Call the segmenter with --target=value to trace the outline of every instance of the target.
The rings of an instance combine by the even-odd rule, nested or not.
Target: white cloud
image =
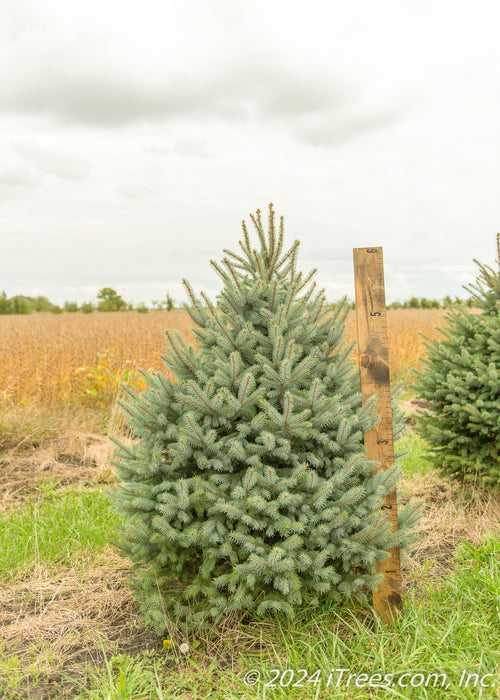
[[[47,53],[40,49],[40,55],[33,49],[20,61],[15,51],[12,56],[10,70],[4,66],[3,88],[0,97],[0,109],[4,112],[47,115],[61,122],[100,126],[114,126],[149,120],[191,119],[197,121],[215,119],[245,122],[252,119],[263,120],[282,118],[293,121],[306,115],[330,111],[350,101],[349,89],[340,80],[332,81],[312,70],[293,71],[272,54],[251,53],[241,57],[226,56],[222,61],[208,60],[195,70],[189,70],[180,62],[141,66],[115,65],[102,56],[100,62],[96,55],[84,61],[78,56],[76,61],[65,54],[71,47],[65,46],[58,51]]]
[[[14,150],[21,156],[33,165],[35,169],[47,174],[56,176],[65,179],[78,180],[88,173],[88,162],[82,156],[71,153],[67,151],[62,151],[57,143],[50,146],[41,144],[34,141],[20,141],[13,144]]]
[[[279,120],[282,126],[309,143],[330,143],[397,119],[398,111],[383,104],[367,110],[360,100],[360,86],[351,76],[346,77],[335,60],[320,64],[297,52],[294,42],[282,32],[274,41],[271,26],[258,24],[263,8],[256,4],[254,16],[241,9],[242,17],[226,2],[217,2],[212,6],[191,0],[184,4],[151,2],[152,14],[137,11],[136,3],[107,1],[103,3],[90,2],[79,8],[53,1],[42,3],[49,11],[45,15],[35,6],[30,23],[7,34],[0,69],[0,112],[48,117],[62,123],[113,127],[147,121],[186,120],[203,123],[209,120],[241,122]],[[256,28],[273,41],[256,41],[253,32]],[[325,28],[318,27],[320,40]]]
[[[398,122],[406,116],[407,109],[399,107],[380,109],[363,109],[356,105],[356,108],[341,109],[337,112],[332,110],[320,113],[313,113],[306,115],[299,124],[296,130],[299,137],[306,143],[321,147],[344,142],[361,134],[382,128],[389,127]]]
[[[19,165],[9,165],[3,164],[0,168],[0,189],[3,195],[14,194],[19,194],[25,189],[30,187],[34,184],[35,180],[33,176],[26,172],[26,169]]]

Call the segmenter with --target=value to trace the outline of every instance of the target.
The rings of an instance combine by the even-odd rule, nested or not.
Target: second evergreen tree
[[[500,489],[500,421],[499,416],[500,394],[500,233],[497,237],[498,270],[477,262],[480,271],[476,284],[464,288],[471,294],[476,308],[474,312],[462,306],[448,312],[442,338],[425,342],[427,353],[422,370],[416,373],[417,382],[415,388],[421,397],[427,400],[429,408],[418,418],[419,430],[430,446],[430,456],[442,470],[468,482],[474,481],[484,486]]]

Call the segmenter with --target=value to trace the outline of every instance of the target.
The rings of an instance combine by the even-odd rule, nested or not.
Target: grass
[[[419,475],[424,475],[434,471],[434,467],[426,456],[427,448],[425,441],[419,435],[406,433],[395,445],[395,451],[405,453],[401,458],[400,464],[406,474]]]
[[[398,445],[408,451],[403,460],[405,498],[425,497],[428,502],[427,518],[421,530],[421,538],[432,550],[427,561],[425,546],[405,563],[405,614],[392,628],[373,629],[370,610],[324,603],[318,610],[302,609],[295,620],[276,618],[244,623],[226,622],[222,628],[208,630],[204,636],[188,639],[189,653],[182,654],[176,642],[158,640],[147,631],[124,582],[128,564],[117,556],[109,546],[116,530],[116,517],[101,487],[85,488],[78,482],[64,488],[49,479],[38,484],[37,495],[22,508],[7,509],[0,524],[2,575],[0,586],[0,625],[4,631],[0,667],[0,688],[5,698],[27,697],[126,700],[174,698],[240,699],[271,698],[369,698],[496,698],[498,689],[473,687],[474,675],[467,686],[458,687],[464,669],[484,678],[484,683],[500,683],[497,673],[500,646],[499,605],[499,540],[482,535],[498,532],[500,504],[482,491],[463,494],[458,487],[438,478],[422,457],[424,441],[409,432]],[[256,686],[246,686],[243,677],[253,669],[261,676]],[[446,560],[437,546],[444,543],[448,546]],[[443,678],[431,674],[446,674],[447,690],[440,687]],[[442,561],[438,572],[425,564]],[[339,681],[339,668],[349,669]],[[413,679],[414,687],[398,686]]]
[[[457,568],[449,573],[440,586],[430,588],[424,599],[408,596],[404,615],[391,627],[373,631],[370,616],[366,610],[341,608],[325,604],[318,610],[302,610],[293,622],[282,618],[240,626],[239,630],[223,630],[214,654],[213,637],[199,640],[185,656],[175,649],[159,649],[136,656],[124,654],[105,656],[102,668],[92,670],[86,683],[72,684],[72,695],[82,700],[99,699],[120,700],[176,698],[222,699],[293,698],[311,700],[328,696],[334,698],[419,698],[440,699],[444,697],[470,699],[499,697],[500,628],[498,624],[498,606],[500,541],[491,538],[481,547],[462,546],[456,553]],[[20,673],[19,663],[11,661],[0,664],[0,675],[9,663],[11,678]],[[252,687],[245,685],[244,676],[252,671],[260,680]],[[486,687],[481,688],[472,674],[476,674]]]
[[[301,621],[299,625],[287,624],[281,626],[280,650],[285,650],[288,668],[322,669],[322,677],[326,678],[328,669],[345,668],[356,674],[392,673],[395,685],[402,673],[447,673],[450,697],[478,697],[472,693],[459,693],[458,684],[463,668],[482,674],[496,672],[500,658],[500,628],[494,624],[493,615],[497,615],[499,584],[498,555],[500,551],[500,541],[491,540],[484,547],[459,549],[460,567],[449,573],[441,586],[429,589],[425,598],[420,600],[411,595],[407,600],[405,614],[392,629],[379,630],[374,635],[369,618],[358,613],[333,613],[328,608]],[[358,692],[357,697],[414,697],[412,690],[392,686],[376,693],[365,684],[365,692]],[[442,690],[430,688],[417,697],[440,698]],[[269,677],[269,663],[263,665],[264,677]],[[302,697],[298,692],[294,695],[289,692],[286,697]],[[305,690],[303,697],[314,697],[311,689],[307,695]],[[340,683],[339,689],[347,692],[347,688]],[[285,694],[276,692],[276,697],[285,697]],[[476,590],[480,579],[482,591]],[[333,675],[336,681],[340,678],[338,673]],[[350,691],[356,691],[354,682]]]
[[[89,492],[76,488],[64,489],[58,493],[53,493],[53,482],[49,480],[40,490],[41,495],[35,500],[30,499],[22,510],[17,510],[0,516],[0,577],[5,580],[32,573],[37,565],[42,564],[50,569],[73,565],[76,558],[81,557],[81,550],[85,552],[83,559],[93,556],[116,536],[117,516],[112,512],[109,499],[102,490]]]
[[[161,697],[158,688],[162,689],[164,697],[176,697],[175,693],[181,691],[188,674],[190,697],[223,698],[265,697],[274,698],[321,698],[330,679],[331,697],[400,697],[442,698],[442,677],[435,674],[446,674],[445,687],[449,697],[478,698],[478,687],[459,688],[463,670],[478,674],[489,685],[500,681],[496,672],[500,658],[500,628],[495,622],[498,618],[499,568],[500,541],[491,540],[481,548],[463,547],[459,551],[460,568],[450,573],[441,587],[432,589],[423,601],[412,597],[407,601],[405,614],[392,629],[383,629],[374,634],[367,611],[339,609],[325,605],[319,610],[305,610],[292,622],[282,619],[263,626],[264,639],[258,638],[258,646],[267,650],[257,655],[240,654],[235,660],[237,672],[218,668],[218,663],[209,663],[203,657],[203,649],[193,652],[188,660],[178,662],[176,672],[166,671],[162,657],[138,665],[136,660],[126,659],[123,664],[106,665],[109,698]],[[259,672],[261,680],[250,695],[242,681],[243,675],[253,669]],[[106,697],[83,692],[81,698]],[[371,689],[361,673],[373,679]],[[420,688],[418,697],[409,682]],[[102,675],[94,680],[102,688]],[[337,669],[348,669],[342,677]],[[198,668],[203,674],[203,679],[196,675]],[[347,686],[348,675],[355,676]],[[123,692],[128,682],[129,694]],[[420,686],[429,679],[427,688]]]

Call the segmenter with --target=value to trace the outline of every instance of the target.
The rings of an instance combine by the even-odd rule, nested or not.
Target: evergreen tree
[[[476,284],[464,287],[471,294],[474,305],[480,309],[480,313],[473,313],[464,305],[448,310],[443,338],[424,342],[427,352],[422,370],[416,373],[415,388],[420,396],[428,401],[429,407],[418,419],[419,430],[430,446],[430,455],[445,471],[465,480],[478,480],[485,486],[500,487],[500,425],[498,416],[500,395],[500,270],[495,270],[474,260],[480,270]],[[497,237],[498,264],[500,265],[500,233]]]
[[[162,373],[142,373],[149,387],[140,397],[128,389],[130,399],[122,404],[135,440],[130,447],[118,442],[115,460],[121,482],[115,493],[116,506],[124,517],[120,546],[133,563],[133,584],[139,601],[160,634],[166,628],[166,618],[180,626],[201,624],[207,614],[215,619],[235,611],[262,614],[273,609],[292,615],[299,604],[330,594],[334,598],[364,597],[379,579],[373,572],[375,562],[386,558],[389,548],[407,543],[418,512],[414,506],[402,510],[399,533],[393,533],[382,503],[385,494],[397,484],[399,467],[373,474],[374,463],[366,458],[362,433],[376,424],[376,395],[362,407],[358,372],[351,360],[352,346],[343,339],[348,306],[341,303],[333,313],[313,279],[315,270],[306,276],[296,271],[297,240],[287,252],[283,247],[283,218],[277,232],[271,204],[267,237],[258,211],[253,218],[260,249],[253,248],[244,221],[240,255],[226,250],[221,264],[211,263],[225,284],[214,305],[203,292],[199,301],[188,282],[183,281],[191,302],[184,306],[195,323],[196,346],[186,344],[179,332],[166,331],[170,352],[162,358],[177,380],[173,383]]]

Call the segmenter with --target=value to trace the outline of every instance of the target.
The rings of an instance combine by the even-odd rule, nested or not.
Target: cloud
[[[132,25],[120,28],[111,25],[109,35],[85,22],[74,31],[63,12],[61,27],[38,19],[29,31],[18,32],[5,40],[0,68],[0,113],[50,118],[58,123],[96,127],[114,127],[147,122],[176,121],[204,123],[210,121],[239,123],[279,121],[305,142],[318,144],[322,140],[330,140],[329,127],[331,116],[357,101],[357,86],[341,77],[330,64],[321,65],[273,47],[254,44],[249,37],[225,36],[220,27],[209,27],[206,35],[193,30],[187,19],[175,18],[174,29],[143,27],[137,32]],[[369,128],[371,122],[358,118],[354,125],[342,124],[335,135]],[[175,35],[175,26],[190,29],[185,42]]]
[[[9,193],[14,194],[34,185],[35,180],[31,174],[27,173],[25,169],[19,166],[3,165],[0,168],[0,189],[3,195]]]
[[[8,142],[4,139],[0,146],[0,191],[3,197],[16,197],[25,195],[27,190],[32,189],[37,183],[39,179],[32,168],[26,168],[25,164]]]
[[[264,120],[282,117],[295,118],[317,110],[330,109],[344,101],[348,92],[341,82],[326,87],[322,78],[303,71],[297,74],[271,57],[247,56],[235,63],[228,58],[227,65],[222,65],[218,62],[187,72],[179,65],[151,73],[126,72],[127,66],[116,66],[93,64],[74,66],[69,71],[65,59],[53,66],[53,61],[42,60],[28,71],[18,68],[16,80],[5,81],[0,99],[0,109],[5,112],[50,115],[64,122],[97,125],[122,125],[139,121],[192,117],[198,119],[220,118],[239,121],[253,118]]]
[[[153,144],[145,149],[146,153],[158,156],[179,155],[185,156],[208,157],[213,155],[210,150],[207,138],[193,130],[189,132],[184,129],[172,137],[165,145]]]
[[[316,146],[327,146],[350,139],[358,134],[390,126],[404,117],[405,109],[363,106],[355,87],[326,71],[320,72],[285,65],[273,55],[263,56],[248,55],[238,61],[216,62],[185,73],[181,66],[148,74],[126,73],[126,67],[87,65],[69,71],[63,68],[64,62],[56,69],[42,61],[36,70],[5,86],[0,97],[0,111],[49,116],[59,122],[96,127],[113,127],[148,122],[172,122],[189,125],[211,122],[243,124],[254,122],[277,125],[305,144]],[[206,150],[189,138],[181,139],[171,147],[174,152],[206,154]]]
[[[67,152],[63,152],[60,148],[53,145],[50,148],[34,141],[16,142],[13,147],[17,153],[32,164],[37,171],[62,178],[62,179],[79,180],[88,172],[88,166],[87,161],[83,158]]]
[[[408,112],[407,108],[395,106],[391,108],[363,108],[357,104],[347,109],[341,109],[336,112],[332,110],[310,114],[300,121],[296,128],[296,134],[299,139],[308,144],[315,146],[328,146],[340,142],[344,142],[360,134],[392,126],[404,119]]]
[[[360,86],[353,77],[340,77],[341,65],[338,52],[328,56],[330,60],[318,60],[314,47],[304,45],[304,52],[283,36],[283,43],[275,43],[273,29],[263,8],[261,14],[240,8],[235,14],[231,4],[220,0],[208,9],[205,3],[189,0],[174,9],[171,4],[152,0],[151,14],[142,12],[134,2],[109,0],[103,5],[93,0],[78,8],[48,0],[47,13],[34,5],[5,33],[0,66],[0,113],[49,118],[58,124],[106,128],[157,123],[206,127],[207,123],[246,125],[255,123],[278,128],[304,144],[318,146],[331,145],[360,133],[392,124],[401,117],[400,111],[381,106],[363,105]],[[172,145],[172,151],[186,154],[203,150],[188,141]]]

